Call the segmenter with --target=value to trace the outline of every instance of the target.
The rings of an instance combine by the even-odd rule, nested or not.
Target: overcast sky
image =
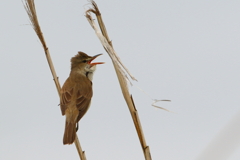
[[[239,121],[240,103],[240,8],[240,1],[234,0],[198,0],[193,1],[185,0],[171,0],[167,1],[159,0],[143,0],[139,1],[115,0],[96,0],[114,47],[124,64],[138,80],[130,89],[138,111],[147,143],[150,147],[151,155],[153,160],[207,160],[203,158],[213,146],[219,142],[216,138],[228,137],[223,141],[230,150],[221,147],[217,152],[223,160],[240,160],[239,136],[239,125],[232,125]],[[60,111],[58,95],[41,44],[31,26],[21,0],[8,0],[1,2],[0,9],[0,66],[1,78],[0,135],[0,159],[5,160],[21,159],[32,160],[59,160],[80,159],[74,145],[63,146],[62,142],[65,120]],[[78,134],[82,146],[88,160],[144,160],[142,150],[127,106],[123,98],[110,58],[103,48],[84,15],[85,10],[89,8],[88,0],[51,0],[45,1],[35,0],[39,21],[53,60],[57,74],[62,85],[69,74],[70,68],[70,58],[79,51],[83,51],[90,55],[103,54],[96,61],[106,62],[104,65],[99,65],[93,79],[94,94],[91,106],[87,113],[80,122]],[[172,111],[173,113],[168,112],[152,107],[152,99],[169,99],[173,102],[161,102],[156,104]],[[151,96],[149,97],[136,87],[138,86]],[[224,133],[231,133],[230,136]]]

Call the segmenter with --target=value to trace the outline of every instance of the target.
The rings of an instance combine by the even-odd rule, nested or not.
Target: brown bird
[[[71,58],[71,71],[69,76],[65,82],[61,90],[60,102],[61,112],[62,110],[62,115],[66,115],[65,130],[63,140],[63,144],[72,144],[74,141],[76,136],[77,126],[77,125],[79,121],[84,115],[87,111],[90,105],[91,99],[93,94],[92,87],[92,83],[93,73],[96,69],[96,65],[99,64],[103,64],[102,62],[92,63],[91,62],[96,58],[102,54],[99,54],[92,57],[82,52],[78,52],[78,54]]]

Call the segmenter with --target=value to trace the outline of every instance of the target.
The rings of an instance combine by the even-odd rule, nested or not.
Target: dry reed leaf
[[[160,107],[154,104],[161,101],[171,102],[171,100],[164,100],[152,99],[150,95],[138,86],[136,85],[135,87],[139,89],[141,91],[152,100],[153,100],[152,106],[169,112],[172,112],[162,107]]]
[[[95,2],[93,1],[91,1],[92,4],[94,8],[92,9],[87,10],[85,15],[90,24],[95,31],[96,34],[100,40],[104,48],[107,52],[114,63],[115,64],[119,67],[118,68],[123,75],[124,75],[129,81],[128,76],[133,80],[137,81],[137,79],[130,73],[128,69],[124,66],[119,57],[115,51],[112,46],[112,42],[109,39],[108,35],[106,31],[106,29],[101,17],[101,14]],[[99,24],[101,31],[99,29],[92,18],[90,12],[92,12],[96,14]],[[129,82],[131,83],[130,80]]]
[[[153,101],[155,102],[152,103],[152,107],[153,106],[160,109],[170,112],[171,112],[171,111],[159,106],[155,105],[156,103],[161,101],[172,102],[169,100],[159,100],[155,99]]]

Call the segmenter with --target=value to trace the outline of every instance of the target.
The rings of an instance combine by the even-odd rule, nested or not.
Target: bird
[[[78,123],[88,110],[90,106],[91,102],[92,94],[93,96],[92,84],[93,74],[96,69],[96,65],[99,64],[103,64],[103,62],[100,62],[92,63],[93,60],[103,54],[98,54],[94,56],[88,56],[86,53],[79,51],[78,54],[71,58],[71,70],[69,76],[66,80],[61,89],[60,100],[60,106],[62,114],[66,116],[64,136],[63,137],[63,144],[71,144],[75,141],[76,135],[76,133],[78,129]]]

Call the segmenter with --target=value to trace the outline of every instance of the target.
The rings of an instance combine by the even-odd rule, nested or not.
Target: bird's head
[[[72,56],[71,63],[71,69],[74,69],[75,68],[83,70],[87,72],[94,72],[96,68],[96,65],[99,64],[103,64],[103,62],[98,62],[92,63],[93,60],[99,56],[103,54],[99,54],[94,56],[88,56],[86,53],[82,52],[78,52],[78,54],[73,57]]]

